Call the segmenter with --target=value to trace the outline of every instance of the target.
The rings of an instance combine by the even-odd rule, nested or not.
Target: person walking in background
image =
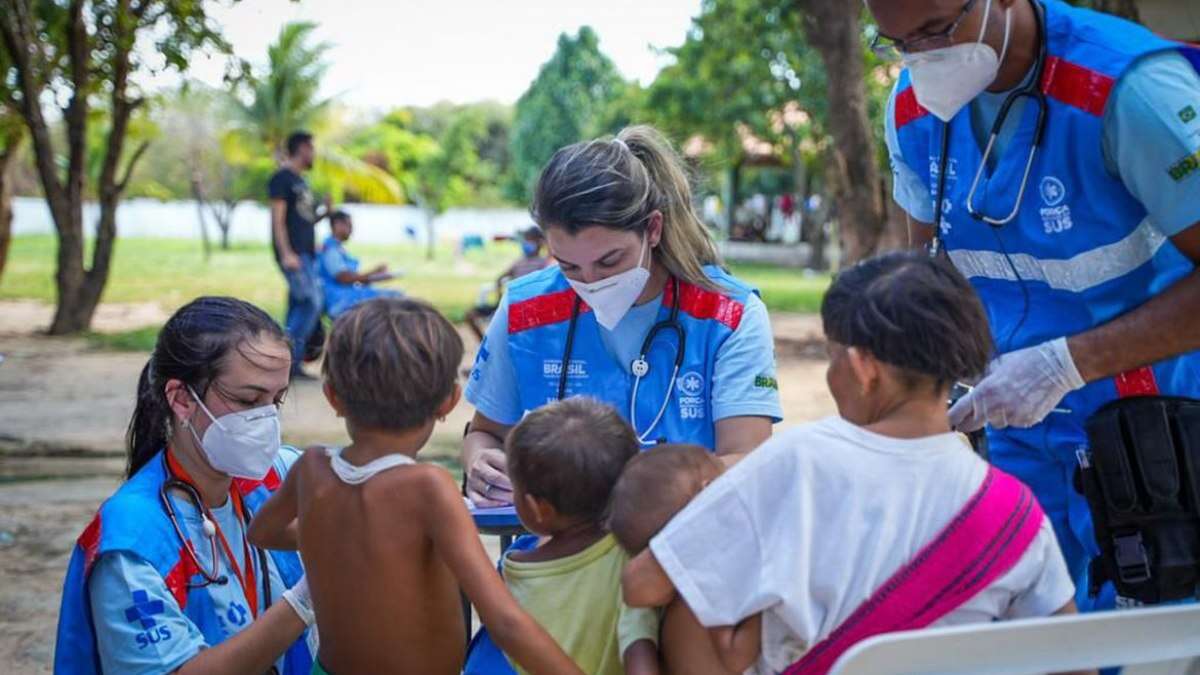
[[[316,326],[323,308],[323,294],[318,275],[315,241],[315,225],[330,213],[330,205],[327,200],[319,216],[312,192],[302,175],[313,167],[315,150],[312,133],[297,131],[287,137],[285,158],[268,183],[268,195],[270,200],[273,252],[288,285],[288,304],[285,321],[285,328],[292,345],[292,378],[313,379],[302,370],[304,351],[310,335]]]

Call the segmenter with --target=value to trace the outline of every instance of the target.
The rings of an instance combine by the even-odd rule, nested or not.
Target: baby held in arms
[[[839,273],[822,304],[822,317],[829,355],[827,382],[839,415],[782,431],[728,469],[696,448],[657,448],[630,462],[614,490],[610,528],[632,557],[622,576],[624,598],[631,607],[665,607],[660,648],[666,671],[691,675],[742,673],[826,673],[853,644],[883,632],[1074,612],[1074,588],[1050,524],[1026,485],[988,465],[949,425],[946,403],[951,384],[980,376],[993,354],[987,318],[973,288],[949,263],[913,253],[893,253],[862,262]]]

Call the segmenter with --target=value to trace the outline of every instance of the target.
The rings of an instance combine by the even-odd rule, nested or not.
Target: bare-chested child
[[[313,673],[393,673],[452,674],[460,672],[465,649],[460,587],[475,606],[494,639],[514,660],[532,673],[582,673],[545,631],[517,604],[491,565],[457,485],[447,471],[435,465],[414,463],[414,458],[430,437],[436,421],[451,412],[461,395],[456,377],[464,349],[456,330],[429,305],[410,299],[380,298],[357,306],[337,319],[330,336],[323,366],[324,392],[331,406],[345,421],[352,443],[344,448],[310,448],[250,526],[250,539],[258,546],[300,549],[306,570],[321,641]]]
[[[698,494],[741,456],[718,457],[699,445],[669,444],[653,447],[629,461],[612,491],[608,529],[629,556],[636,556],[647,548],[651,539]],[[677,598],[664,612],[659,649],[667,673],[686,672],[687,664],[698,658],[723,663],[729,670],[741,670],[734,665],[751,660],[757,655],[761,639],[761,614],[755,614],[734,627],[722,627],[708,631],[711,644],[698,640],[694,626],[686,617]]]

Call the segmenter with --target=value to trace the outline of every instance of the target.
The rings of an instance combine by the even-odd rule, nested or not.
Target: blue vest
[[[647,437],[650,442],[662,439],[675,443],[691,443],[715,449],[715,433],[711,401],[713,374],[718,350],[740,324],[746,300],[754,290],[715,266],[705,267],[706,274],[723,291],[715,292],[681,281],[667,283],[657,321],[669,320],[674,302],[679,301],[678,319],[686,335],[684,358],[663,418]],[[568,332],[577,296],[558,267],[551,267],[511,282],[508,288],[508,347],[519,382],[521,406],[530,411],[556,400]],[[580,303],[567,380],[566,396],[585,395],[604,401],[628,418],[634,379],[627,364],[619,363],[605,350],[599,325],[586,303]],[[678,346],[674,331],[659,331],[646,357],[651,369],[638,386],[636,432],[642,435],[655,419],[668,392]]]
[[[941,230],[944,247],[956,267],[971,281],[986,307],[997,348],[1002,353],[1089,330],[1130,312],[1192,272],[1194,266],[1147,219],[1147,211],[1106,168],[1102,154],[1103,116],[1112,87],[1138,58],[1157,52],[1178,50],[1200,69],[1200,50],[1163,39],[1143,28],[1110,16],[1071,7],[1057,0],[1044,0],[1047,58],[1040,85],[1048,104],[1046,134],[1033,165],[1016,220],[998,229],[970,217],[966,200],[982,156],[967,108],[945,126],[917,103],[907,70],[900,76],[895,103],[895,121],[903,157],[930,190],[931,202],[935,201],[943,132],[950,134]],[[1089,385],[1067,396],[1061,405],[1071,411],[1071,425],[1080,424],[1103,404],[1119,396],[1159,393],[1200,398],[1200,369],[1197,353],[1189,353]],[[1036,126],[1037,106],[1026,104],[1019,122],[1014,114],[1008,124],[1019,124],[1015,136],[992,170],[985,170],[975,194],[975,208],[993,217],[1006,217],[1016,202]]]
[[[160,488],[168,478],[161,451],[105,501],[74,547],[64,584],[56,642],[54,673],[102,673],[88,590],[88,578],[93,564],[101,555],[118,551],[134,555],[154,566],[188,618],[196,625],[211,646],[226,638],[218,623],[217,613],[205,588],[188,588],[189,582],[199,582],[200,576],[191,558],[182,550],[182,544],[165,511],[160,498]],[[279,459],[275,466],[262,481],[235,480],[233,486],[242,494],[245,506],[253,514],[279,486],[283,467]],[[296,552],[268,551],[285,586],[290,587],[304,575],[299,556]],[[284,675],[307,675],[311,670],[312,659],[303,636],[286,652]]]

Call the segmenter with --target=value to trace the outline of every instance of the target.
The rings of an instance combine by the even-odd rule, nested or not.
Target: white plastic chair
[[[1123,675],[1194,675],[1200,671],[1200,605],[1185,605],[968,625],[885,634],[859,643],[841,657],[831,671],[831,675],[1025,675],[1125,665]]]

